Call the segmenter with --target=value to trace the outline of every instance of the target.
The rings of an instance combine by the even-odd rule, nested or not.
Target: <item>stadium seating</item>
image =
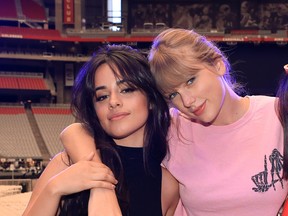
[[[5,106],[0,106],[0,125],[1,131],[0,135],[1,145],[0,157],[25,158],[41,158],[42,156],[38,147],[29,123],[27,116],[23,107]]]
[[[48,90],[48,88],[43,78],[24,77],[16,77],[10,76],[12,77],[6,76],[0,76],[0,89],[20,89],[39,90]]]
[[[46,85],[45,80],[42,78],[32,78],[24,77],[22,78],[17,78],[18,83],[19,85],[19,89],[27,89],[42,90],[46,90],[48,89]]]
[[[0,89],[17,89],[19,88],[17,80],[17,78],[13,77],[0,77]]]
[[[4,106],[0,106],[0,122],[1,134],[0,132],[1,147],[0,156],[6,158],[30,158],[41,159],[42,156],[29,121],[26,111],[23,106]],[[63,150],[62,144],[60,142],[59,135],[64,128],[75,121],[75,120],[67,104],[62,106],[56,107],[32,106],[32,111],[41,134],[51,157]]]
[[[62,144],[61,143],[59,139],[59,135],[64,128],[69,125],[75,121],[75,119],[71,114],[70,109],[67,107],[32,107],[32,111],[34,115],[39,128],[46,145],[51,156],[52,156],[63,150]]]
[[[16,19],[18,18],[16,8],[15,1],[13,0],[8,0],[10,1],[4,0],[0,0],[0,6],[1,4],[0,11],[0,17],[6,19]],[[5,7],[2,6],[5,5]]]
[[[38,21],[46,21],[47,19],[45,13],[44,7],[43,7],[34,1],[30,0],[21,0],[22,11],[24,16],[26,17],[26,19]]]

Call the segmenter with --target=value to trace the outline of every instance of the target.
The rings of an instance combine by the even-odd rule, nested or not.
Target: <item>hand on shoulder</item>
[[[117,182],[112,172],[108,167],[103,164],[92,161],[94,153],[91,153],[78,162],[68,167],[55,176],[51,177],[49,181],[47,186],[49,192],[55,195],[60,195],[60,196],[74,193],[93,188],[99,188],[114,189]],[[67,156],[64,152],[61,159],[67,162],[68,161]],[[55,160],[59,160],[58,156]]]

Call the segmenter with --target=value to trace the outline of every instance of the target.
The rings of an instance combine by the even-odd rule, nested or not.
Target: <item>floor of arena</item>
[[[19,193],[11,194],[12,193],[5,194],[4,190],[6,191],[8,190],[4,187],[6,186],[0,186],[0,211],[2,216],[21,216],[28,203],[29,200],[32,193],[32,192]]]

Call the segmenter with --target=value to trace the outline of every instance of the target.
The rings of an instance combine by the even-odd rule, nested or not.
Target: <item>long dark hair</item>
[[[280,84],[278,90],[277,95],[279,99],[278,108],[279,113],[279,117],[283,127],[284,135],[284,154],[283,159],[284,157],[283,164],[283,175],[284,179],[288,180],[288,68],[280,81]]]
[[[116,192],[119,203],[122,210],[124,209],[127,203],[127,196],[124,184],[122,164],[114,141],[102,128],[94,108],[94,98],[95,94],[94,81],[95,73],[98,67],[103,64],[107,64],[113,71],[115,76],[119,76],[128,81],[128,84],[142,91],[147,97],[149,105],[149,113],[145,129],[143,152],[143,157],[145,169],[148,174],[152,174],[150,168],[149,161],[152,160],[160,164],[167,153],[168,149],[166,139],[170,122],[169,109],[167,104],[158,90],[154,79],[151,73],[147,58],[137,50],[125,45],[106,45],[98,50],[92,57],[81,69],[75,81],[73,88],[71,107],[74,115],[94,137],[97,148],[101,153],[101,158],[103,163],[110,167],[118,181]],[[82,203],[81,196],[78,196],[71,199],[78,203]],[[62,212],[69,210],[64,206],[60,206]],[[87,206],[79,205],[82,208],[87,208]],[[115,72],[119,70],[119,75]],[[83,213],[87,211],[83,209]],[[86,193],[87,197],[90,194]],[[85,203],[88,200],[84,199]]]

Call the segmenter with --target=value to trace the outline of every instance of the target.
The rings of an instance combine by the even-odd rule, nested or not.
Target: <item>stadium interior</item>
[[[275,95],[279,79],[283,71],[283,65],[288,64],[288,3],[284,0],[252,0],[248,1],[240,0],[223,0],[219,1],[207,0],[65,0],[0,0],[0,135],[0,215],[11,216],[21,215],[35,183],[51,157],[63,149],[62,145],[59,140],[59,134],[64,128],[75,121],[70,109],[71,90],[75,79],[80,68],[90,57],[96,49],[104,44],[126,44],[139,49],[146,55],[149,51],[154,37],[163,30],[170,27],[192,29],[202,34],[219,45],[222,50],[226,53],[232,65],[232,69],[237,79],[246,86],[248,94],[256,94]]]

